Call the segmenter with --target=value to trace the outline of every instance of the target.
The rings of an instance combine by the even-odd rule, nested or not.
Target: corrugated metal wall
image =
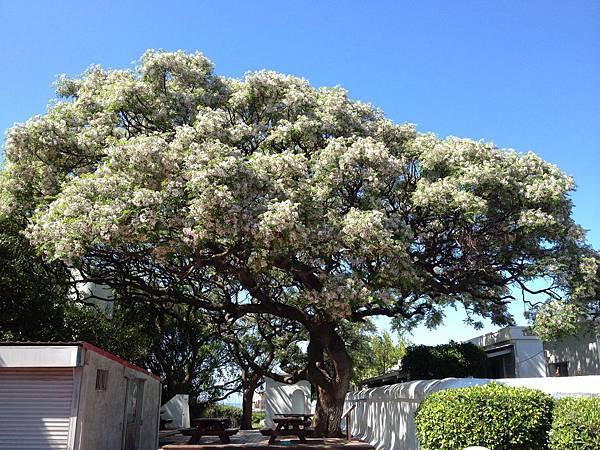
[[[42,449],[67,449],[70,421],[73,385],[73,368],[55,369],[51,368],[35,369],[14,369],[0,368],[0,450],[21,449],[37,450]]]

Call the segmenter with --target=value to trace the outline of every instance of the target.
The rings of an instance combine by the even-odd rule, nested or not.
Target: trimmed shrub
[[[451,377],[463,378],[468,377],[487,377],[488,359],[486,353],[479,347],[471,343],[459,343],[452,342],[448,344],[429,346],[422,345],[409,347],[406,354],[402,359],[402,370],[413,380],[440,379]]]
[[[264,426],[263,422],[265,419],[266,415],[264,411],[253,411],[252,414],[252,427],[255,428],[261,428]]]
[[[492,450],[540,450],[547,449],[548,433],[551,425],[553,402],[552,397],[538,390],[523,388],[508,387],[495,383],[480,386],[446,390],[434,393],[424,400],[418,409],[416,416],[417,434],[421,450],[455,450],[477,445],[486,447]]]
[[[550,444],[549,448],[552,450],[596,450],[600,449],[600,398],[596,397],[578,397],[576,398],[564,398],[557,401],[554,409],[552,427],[550,433]]]

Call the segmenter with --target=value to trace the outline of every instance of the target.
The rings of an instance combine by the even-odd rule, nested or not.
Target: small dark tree
[[[139,364],[160,376],[163,382],[163,403],[177,394],[189,394],[193,403],[202,403],[219,401],[238,391],[241,385],[240,377],[234,373],[234,367],[228,362],[227,349],[218,336],[217,330],[214,326],[214,319],[209,319],[198,308],[188,305],[140,304],[128,303],[124,311],[124,323],[138,323],[145,329],[148,342],[146,353]]]
[[[65,331],[64,317],[69,288],[69,273],[61,262],[48,262],[37,254],[25,237],[20,234],[22,228],[13,220],[1,220],[0,225],[0,340],[35,340],[42,341],[51,340],[64,335]]]
[[[242,390],[242,415],[240,429],[252,429],[252,405],[254,393],[267,376],[282,381],[286,378],[281,373],[282,369],[281,365],[287,365],[300,353],[297,344],[301,336],[299,324],[269,316],[251,315],[230,323],[223,327],[222,338],[226,344],[233,362],[240,369]]]

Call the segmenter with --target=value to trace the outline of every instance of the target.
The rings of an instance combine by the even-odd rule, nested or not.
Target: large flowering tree
[[[307,377],[318,390],[317,430],[326,433],[337,432],[353,363],[339,331],[344,322],[360,322],[377,315],[389,316],[408,325],[421,321],[438,324],[447,305],[462,305],[471,321],[478,316],[490,317],[497,325],[511,322],[506,306],[519,291],[550,300],[541,317],[553,318],[552,309],[574,320],[588,313],[598,269],[595,253],[584,244],[584,232],[571,219],[573,179],[532,153],[523,154],[496,148],[493,144],[417,133],[413,126],[394,124],[372,105],[350,100],[343,88],[312,88],[306,80],[267,71],[248,73],[243,80],[215,76],[212,65],[203,55],[148,51],[135,71],[91,68],[80,78],[60,78],[57,83],[59,98],[47,112],[9,130],[5,145],[5,168],[0,180],[3,214],[27,216],[29,239],[48,255],[78,268],[86,277],[116,287],[134,300],[190,303],[234,318],[249,313],[273,315],[302,324],[310,337],[307,366],[290,374],[290,380]]]

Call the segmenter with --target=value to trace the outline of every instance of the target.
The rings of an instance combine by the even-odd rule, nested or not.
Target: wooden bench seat
[[[277,438],[283,436],[297,436],[302,443],[306,442],[306,437],[312,437],[314,432],[314,428],[310,427],[308,425],[303,428],[297,428],[292,429],[280,428],[273,429],[267,428],[261,429],[260,432],[263,436],[269,436],[269,444],[274,444]]]
[[[226,435],[231,436],[236,434],[240,430],[237,428],[230,428],[223,430],[205,430],[200,432],[195,428],[190,428],[181,430],[182,434],[186,436],[189,436],[193,434],[200,434],[200,433],[204,436],[211,436]]]
[[[179,429],[174,429],[172,430],[160,430],[159,434],[160,438],[163,438],[173,436],[180,434],[181,430]]]
[[[200,430],[197,428],[182,429],[182,434],[185,436],[191,436],[189,443],[192,444],[197,444],[203,436],[215,436],[219,437],[222,443],[230,443],[230,437],[238,433],[239,428],[230,428],[219,430]]]
[[[274,435],[279,436],[284,436],[295,435],[296,432],[288,430],[276,430],[268,428],[260,429],[260,433],[264,436],[270,436]],[[314,431],[314,428],[308,426],[300,430],[307,436],[311,436]]]

